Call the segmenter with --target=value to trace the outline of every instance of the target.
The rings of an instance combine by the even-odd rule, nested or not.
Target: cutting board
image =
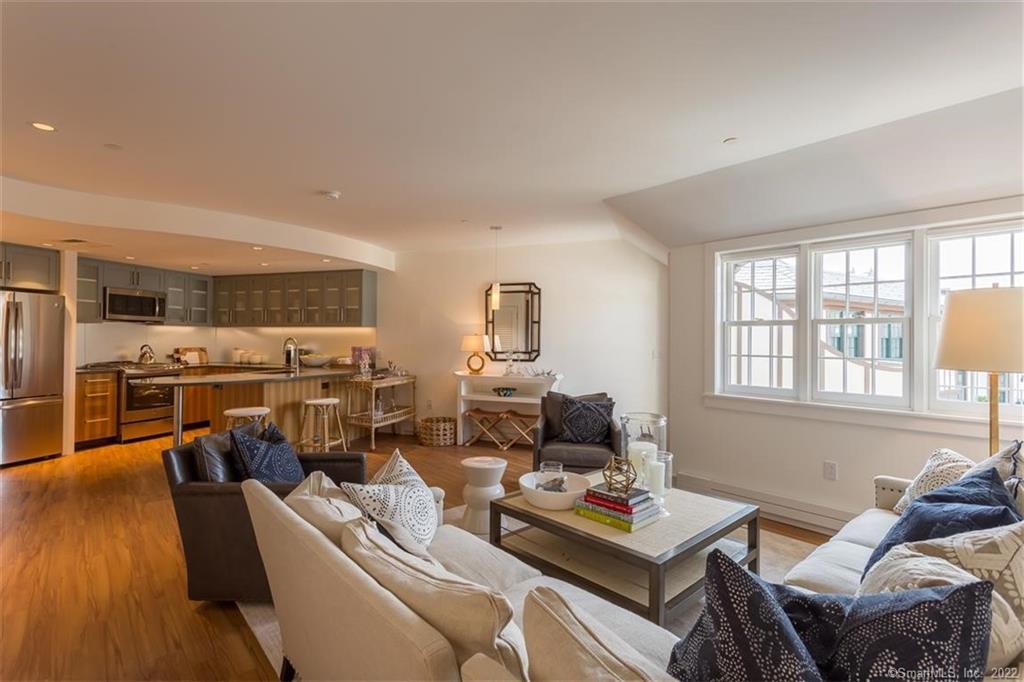
[[[207,349],[204,347],[179,347],[174,349],[174,353],[181,359],[189,364],[207,364],[209,360]]]

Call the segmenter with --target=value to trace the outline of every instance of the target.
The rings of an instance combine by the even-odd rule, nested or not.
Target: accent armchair
[[[563,400],[567,395],[550,391],[541,401],[540,417],[533,431],[534,451],[534,470],[538,469],[541,461],[552,461],[561,462],[565,471],[583,473],[603,468],[613,454],[620,455],[622,451],[622,435],[620,426],[616,420],[611,421],[608,441],[599,444],[575,443],[558,440],[562,433],[561,417]],[[577,400],[596,401],[608,400],[607,393],[597,393],[579,396],[574,396]]]
[[[177,519],[187,570],[188,597],[192,600],[270,602],[271,593],[247,508],[241,490],[241,481],[215,482],[200,480],[193,444],[189,443],[163,452],[163,461]],[[299,453],[298,457],[306,476],[319,469],[336,482],[364,483],[366,478],[365,454],[360,453],[329,452],[325,453]],[[267,487],[282,499],[295,488],[294,484],[272,484]]]

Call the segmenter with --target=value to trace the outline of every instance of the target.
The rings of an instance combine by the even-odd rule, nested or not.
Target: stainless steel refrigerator
[[[0,291],[0,412],[0,464],[4,464],[62,453],[63,400],[64,297],[60,295]]]

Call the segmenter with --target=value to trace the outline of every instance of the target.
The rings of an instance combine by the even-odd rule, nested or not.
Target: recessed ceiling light
[[[134,261],[136,257],[129,255],[124,257],[126,258],[125,259],[130,261]]]
[[[323,258],[320,260],[324,263],[330,263],[332,259],[328,258]]]
[[[334,190],[320,190],[320,195],[325,198],[331,200],[338,200],[341,195],[340,191]]]
[[[265,267],[269,266],[270,264],[267,262],[262,262],[261,261],[260,266]]]
[[[732,144],[738,141],[738,137],[727,137],[722,140],[723,145],[724,144]]]
[[[53,247],[53,244],[51,243],[45,242],[41,244],[41,245],[45,247]]]
[[[115,143],[106,143],[102,145],[105,148],[112,151],[119,151],[123,150],[122,145]]]
[[[252,250],[257,251],[261,251],[265,248],[261,246],[251,246]]]
[[[199,268],[199,266],[193,265],[191,267],[190,265],[190,270],[198,270]]]
[[[37,130],[45,132],[56,132],[57,129],[52,125],[44,122],[34,121],[29,124]]]

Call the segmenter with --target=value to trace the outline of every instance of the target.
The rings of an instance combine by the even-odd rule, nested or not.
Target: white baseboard
[[[759,491],[752,490],[710,479],[676,473],[675,480],[676,487],[706,494],[730,498],[758,505],[764,518],[782,522],[831,536],[856,515],[845,511],[812,504]]]

